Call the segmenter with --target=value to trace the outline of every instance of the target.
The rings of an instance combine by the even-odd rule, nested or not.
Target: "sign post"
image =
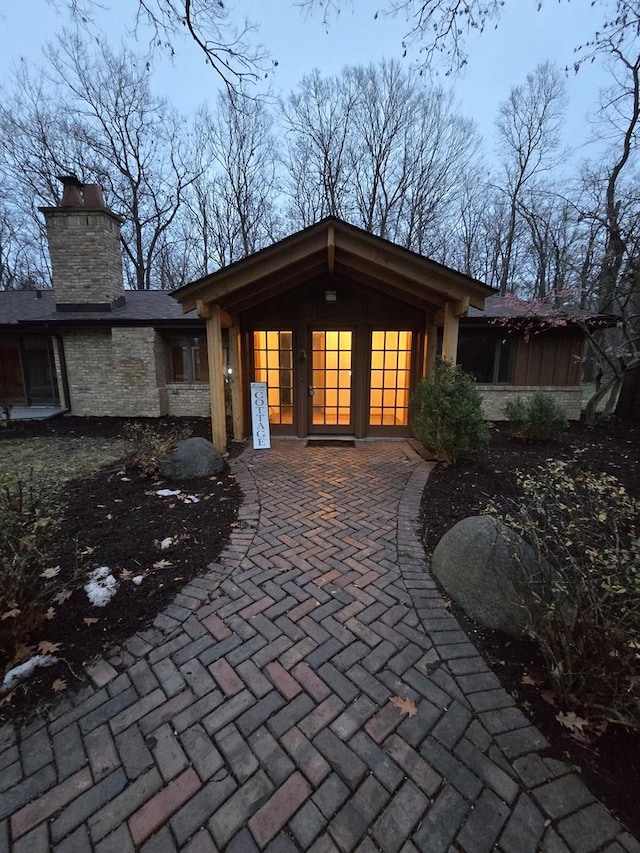
[[[270,448],[270,435],[268,411],[268,406],[267,383],[263,382],[251,382],[251,402],[253,445],[254,449],[266,449]]]

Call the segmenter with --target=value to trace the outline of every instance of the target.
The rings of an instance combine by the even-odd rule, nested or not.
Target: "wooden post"
[[[240,441],[244,439],[244,409],[241,340],[240,330],[236,320],[229,330],[229,356],[231,372],[229,379],[231,393],[233,428],[233,436],[235,440]]]
[[[226,432],[224,366],[220,310],[219,305],[211,304],[211,315],[206,321],[210,395],[212,431],[212,442],[216,449],[223,454],[226,450],[227,438]]]
[[[435,369],[437,353],[437,345],[438,327],[433,317],[427,316],[425,331],[425,345],[424,352],[423,377],[432,377]]]
[[[459,324],[459,319],[456,315],[456,303],[451,302],[447,302],[444,307],[444,322],[443,335],[442,358],[446,359],[455,365],[457,362],[457,355]]]

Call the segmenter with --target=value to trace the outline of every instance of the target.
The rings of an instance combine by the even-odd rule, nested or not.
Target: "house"
[[[580,420],[584,394],[584,368],[587,355],[585,333],[615,325],[617,318],[574,308],[555,307],[548,304],[530,303],[513,296],[501,297],[494,295],[487,298],[483,311],[471,307],[461,323],[457,359],[461,367],[475,377],[487,420],[499,421],[505,418],[504,408],[508,400],[517,396],[527,398],[540,391],[550,394],[571,420]]]
[[[531,318],[525,309],[499,299],[487,285],[335,218],[326,219],[174,292],[124,290],[120,238],[121,219],[105,207],[100,188],[68,177],[60,206],[44,208],[54,283],[53,290],[0,292],[0,391],[11,404],[88,416],[211,416],[215,444],[226,446],[226,414],[230,398],[234,438],[251,433],[248,415],[250,381],[267,381],[271,432],[283,435],[349,434],[356,437],[409,435],[410,392],[419,378],[431,370],[438,356],[456,360],[476,375],[489,419],[501,419],[507,396],[542,389],[552,392],[572,419],[580,416],[582,392],[580,379],[585,340],[577,324],[539,328],[530,335]]]
[[[409,394],[418,379],[431,371],[437,356],[457,360],[478,377],[488,419],[503,419],[507,397],[544,390],[553,394],[571,419],[580,417],[582,398],[580,378],[585,345],[584,334],[577,324],[547,316],[538,323],[518,300],[500,300],[489,286],[337,219],[328,218],[174,292],[186,312],[196,309],[207,325],[212,399],[212,424],[215,443],[224,446],[224,408],[222,348],[226,333],[232,370],[230,382],[235,437],[248,433],[249,381],[267,381],[270,426],[274,434],[295,435],[350,434],[359,437],[409,435]]]
[[[65,178],[63,198],[60,207],[41,209],[45,217],[54,284],[53,290],[0,291],[0,392],[9,405],[29,407],[36,415],[39,409],[66,412],[82,416],[206,416],[209,412],[208,372],[204,326],[194,311],[185,315],[166,291],[124,291],[120,237],[121,219],[105,207],[99,186],[82,184],[74,178]]]

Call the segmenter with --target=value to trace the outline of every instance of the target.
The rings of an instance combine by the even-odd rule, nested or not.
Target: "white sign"
[[[251,405],[253,437],[253,445],[254,449],[266,449],[270,448],[270,436],[268,408],[267,383],[261,382],[251,382]]]

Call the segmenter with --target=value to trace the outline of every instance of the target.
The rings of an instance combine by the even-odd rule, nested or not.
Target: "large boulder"
[[[492,518],[485,516],[473,516],[460,521],[441,538],[432,556],[432,570],[451,598],[459,604],[469,616],[489,628],[500,630],[518,637],[526,632],[528,621],[527,609],[524,603],[533,590],[539,591],[546,568],[542,567],[534,551],[520,536]]]
[[[164,478],[177,481],[220,474],[225,466],[225,460],[209,441],[201,437],[193,437],[178,442],[174,451],[161,456],[158,461],[158,466],[160,473]]]

